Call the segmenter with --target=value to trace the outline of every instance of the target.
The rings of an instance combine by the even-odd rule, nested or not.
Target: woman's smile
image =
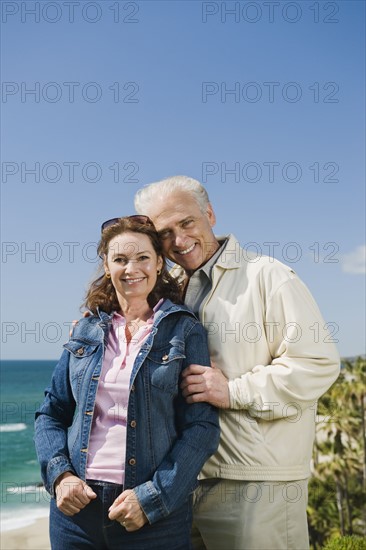
[[[141,282],[147,278],[145,277],[141,277],[137,278],[124,278],[121,280],[130,285],[135,284]]]

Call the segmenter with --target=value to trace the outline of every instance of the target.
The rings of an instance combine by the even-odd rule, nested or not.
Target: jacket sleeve
[[[272,360],[270,364],[256,364],[251,371],[229,382],[231,409],[248,409],[251,415],[268,421],[278,418],[295,416],[303,409],[311,407],[338,377],[340,368],[340,359],[331,335],[310,292],[301,280],[295,274],[281,284],[269,299],[265,309],[265,338]]]
[[[134,488],[137,497],[142,508],[150,523],[158,521],[180,507],[197,486],[197,477],[204,463],[216,450],[218,446],[220,433],[217,409],[206,403],[187,404],[179,389],[175,407],[179,436],[166,456],[157,469],[151,480]],[[205,330],[198,322],[191,330],[186,340],[186,357],[181,368],[183,369],[193,362],[209,366],[210,361]]]
[[[54,483],[61,474],[67,471],[75,473],[70,461],[67,443],[67,430],[71,426],[75,410],[75,401],[71,389],[69,378],[69,360],[70,356],[69,351],[65,350],[55,368],[50,385],[45,391],[45,399],[35,416],[35,445],[37,454],[41,467],[42,477],[46,490],[54,497]]]

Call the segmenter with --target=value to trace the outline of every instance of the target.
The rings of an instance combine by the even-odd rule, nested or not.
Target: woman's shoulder
[[[103,339],[103,332],[108,326],[110,322],[111,315],[107,314],[104,312],[99,312],[99,315],[91,314],[85,317],[83,316],[75,325],[71,334],[71,339],[83,339],[94,340],[98,341]]]
[[[184,330],[184,332],[188,331],[195,326],[202,326],[201,323],[193,311],[183,304],[178,304],[174,303],[169,300],[165,300],[154,318],[155,324],[161,324],[165,327],[174,327],[174,331],[179,327]]]
[[[191,318],[198,321],[198,320],[196,316],[191,309],[189,309],[186,305],[182,304],[173,303],[170,299],[165,299],[160,308],[159,309],[166,314],[170,314],[173,313],[178,314],[182,314],[182,317],[186,317]]]

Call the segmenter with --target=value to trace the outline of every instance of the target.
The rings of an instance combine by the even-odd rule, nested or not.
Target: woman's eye
[[[126,264],[126,259],[119,257],[118,257],[113,260],[113,261],[117,263],[120,263],[124,265]]]
[[[142,256],[141,256],[138,258],[140,262],[141,261],[145,261],[149,259],[149,257],[144,255]]]

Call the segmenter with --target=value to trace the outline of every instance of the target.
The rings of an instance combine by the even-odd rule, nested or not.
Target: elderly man
[[[307,489],[315,427],[316,402],[335,380],[339,372],[339,358],[317,306],[309,291],[292,269],[269,257],[259,257],[241,248],[233,234],[223,238],[214,236],[215,215],[206,191],[197,180],[178,175],[147,186],[139,190],[135,198],[135,207],[138,213],[148,215],[154,223],[162,239],[164,254],[175,263],[172,272],[182,281],[185,302],[199,317],[207,329],[213,369],[193,364],[183,374],[182,385],[187,402],[206,401],[220,408],[221,441],[218,450],[206,463],[200,475],[200,484],[195,494],[193,541],[195,548],[212,550],[279,549],[305,549],[309,547],[306,515]],[[315,338],[314,326],[320,331]]]

